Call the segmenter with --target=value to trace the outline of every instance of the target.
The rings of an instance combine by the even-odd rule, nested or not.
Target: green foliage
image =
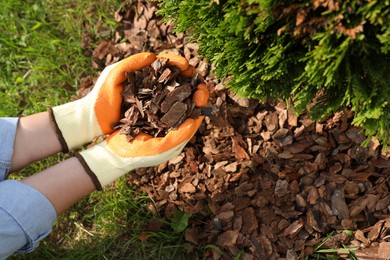
[[[191,215],[192,214],[186,213],[178,210],[174,212],[173,218],[171,224],[171,225],[174,231],[178,233],[182,232],[187,228],[189,219],[190,219]]]
[[[375,135],[386,145],[389,137],[390,115],[390,55],[390,8],[389,0],[362,1],[358,0],[344,1],[339,0],[325,1],[297,0],[293,1],[245,0],[161,0],[159,13],[167,20],[173,20],[178,31],[187,31],[200,46],[200,51],[215,67],[215,74],[222,79],[230,75],[228,83],[232,90],[242,96],[256,98],[262,101],[281,99],[290,99],[293,106],[299,113],[315,100],[315,106],[308,111],[315,120],[321,120],[333,112],[351,107],[355,114],[354,125],[362,127],[367,135]]]

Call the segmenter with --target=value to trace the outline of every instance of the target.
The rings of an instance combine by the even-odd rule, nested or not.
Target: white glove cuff
[[[97,189],[100,190],[104,187],[123,175],[137,168],[154,166],[176,157],[185,146],[186,142],[182,143],[175,147],[161,154],[150,156],[126,157],[120,157],[113,152],[108,146],[106,141],[103,142],[77,154],[76,156],[84,167],[86,171],[92,178]]]
[[[87,97],[49,109],[49,113],[53,124],[56,129],[57,134],[63,148],[63,153],[73,149],[91,141],[96,137],[103,134],[97,121],[96,115],[93,110],[93,104],[89,95]]]

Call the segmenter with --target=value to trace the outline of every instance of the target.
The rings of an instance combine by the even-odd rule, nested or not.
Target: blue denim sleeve
[[[11,165],[11,162],[16,131],[17,126],[19,118],[0,118],[0,181],[4,180],[8,173],[9,169]]]
[[[18,181],[12,180],[0,181],[0,259],[6,258],[14,253],[28,253],[34,250],[38,245],[40,241],[50,233],[57,216],[54,208],[48,199],[42,193],[35,189]]]
[[[18,122],[18,118],[0,118],[0,260],[4,259],[14,253],[27,253],[32,251],[38,246],[39,242],[51,232],[52,226],[57,216],[54,208],[48,199],[42,193],[35,189],[18,181],[10,180],[4,180],[7,176],[8,172],[10,168],[16,131]]]

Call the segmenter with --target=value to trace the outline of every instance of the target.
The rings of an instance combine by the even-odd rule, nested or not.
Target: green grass
[[[83,75],[95,76],[97,72],[92,67],[90,57],[84,56],[81,46],[81,38],[85,29],[92,36],[91,50],[97,44],[99,39],[112,36],[112,30],[116,25],[113,18],[115,12],[123,2],[119,0],[92,1],[74,0],[48,0],[44,1],[0,0],[0,84],[0,116],[24,116],[43,111],[48,107],[68,102],[79,87],[80,79]],[[178,232],[174,222],[170,222],[152,214],[149,208],[152,202],[148,197],[128,186],[123,177],[117,184],[101,192],[95,192],[75,205],[60,217],[54,227],[51,235],[42,241],[40,246],[31,254],[14,256],[10,259],[184,259],[183,231]],[[16,174],[11,178],[19,179],[42,170],[64,159],[70,155],[58,154],[33,164]],[[149,232],[146,240],[140,239],[152,219],[161,222],[161,230],[157,232]]]
[[[53,106],[68,102],[79,86],[79,80],[82,75],[94,75],[98,73],[92,69],[90,58],[83,55],[83,51],[81,47],[81,36],[86,24],[90,25],[89,33],[94,34],[101,27],[114,25],[113,19],[108,19],[120,5],[120,1],[116,0],[99,1],[101,8],[88,1],[52,0],[42,1],[0,0],[0,102],[0,116],[12,116],[16,117],[28,115],[46,110],[49,106]],[[58,156],[27,168],[23,172],[30,174],[35,172],[64,158],[63,156]]]
[[[323,248],[327,241],[331,240],[336,234],[335,230],[327,234],[325,238],[314,248],[314,253],[309,257],[304,258],[307,260],[312,259],[320,259],[333,260],[341,259],[340,255],[344,255],[342,256],[347,257],[351,260],[356,260],[355,252],[356,248],[350,248],[343,245],[339,248]],[[346,234],[350,237],[353,236],[353,232],[350,230],[345,230],[342,232]]]
[[[97,4],[88,1],[52,0],[42,1],[0,0],[0,63],[1,67],[0,74],[0,98],[2,102],[0,109],[0,116],[15,116],[26,115],[44,110],[51,105],[58,105],[68,100],[78,87],[80,76],[84,74],[92,75],[97,72],[92,69],[90,58],[84,56],[81,47],[81,36],[86,27],[82,23],[90,25],[87,32],[99,39],[96,35],[100,28],[114,28],[113,14],[120,4],[120,0],[111,0],[101,1]]]

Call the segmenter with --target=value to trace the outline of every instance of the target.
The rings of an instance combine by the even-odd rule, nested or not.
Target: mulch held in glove
[[[155,137],[162,137],[166,135],[168,131],[175,129],[186,119],[190,117],[195,118],[201,114],[201,110],[195,107],[192,97],[197,88],[198,80],[197,74],[192,78],[185,78],[180,76],[180,72],[177,67],[168,65],[168,59],[160,58],[155,61],[149,66],[139,71],[129,72],[126,73],[127,80],[124,84],[121,120],[115,125],[114,129],[121,129],[120,133],[126,135],[128,141],[130,141],[141,132],[148,134]]]

